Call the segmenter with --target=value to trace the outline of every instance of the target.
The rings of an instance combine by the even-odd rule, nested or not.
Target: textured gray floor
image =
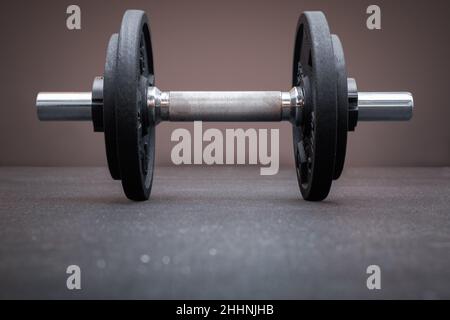
[[[351,169],[335,184],[328,200],[322,203],[308,203],[300,200],[293,170],[283,170],[275,177],[260,177],[257,168],[157,168],[151,202],[131,203],[123,198],[119,184],[110,180],[105,168],[0,168],[0,298],[278,298],[450,298],[450,168],[433,168]],[[66,290],[66,266],[78,264],[82,270],[82,291],[76,292]],[[366,289],[366,266],[378,264],[382,270],[382,290],[374,292]]]

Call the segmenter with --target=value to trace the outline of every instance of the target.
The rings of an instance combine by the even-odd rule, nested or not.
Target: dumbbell
[[[305,200],[320,201],[328,196],[332,182],[340,177],[344,166],[348,131],[353,131],[359,121],[404,121],[412,118],[413,98],[409,92],[358,92],[355,80],[348,78],[342,46],[338,36],[331,34],[323,12],[305,12],[299,17],[295,43],[292,80],[292,89],[286,92],[274,91],[239,91],[235,92],[219,91],[160,91],[155,85],[151,38],[148,19],[144,11],[128,10],[124,15],[119,33],[111,36],[108,47],[104,75],[95,78],[91,92],[75,93],[39,93],[36,102],[38,117],[44,121],[93,121],[94,132],[104,132],[108,166],[113,179],[121,180],[125,194],[130,200],[141,201],[149,199],[152,185],[155,155],[155,126],[162,121],[291,121],[293,128],[293,138],[295,162],[300,191]]]

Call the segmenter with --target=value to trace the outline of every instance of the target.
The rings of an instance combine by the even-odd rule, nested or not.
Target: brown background
[[[34,102],[37,91],[89,91],[94,76],[102,74],[107,42],[111,34],[118,31],[123,11],[132,8],[147,10],[151,23],[157,84],[162,90],[286,90],[290,88],[290,80],[295,28],[299,14],[306,10],[323,10],[327,16],[332,32],[339,35],[344,45],[349,74],[357,79],[359,88],[363,90],[395,91],[406,90],[413,92],[416,106],[412,123],[362,123],[350,137],[347,165],[450,165],[450,109],[447,102],[450,47],[448,43],[450,24],[448,17],[450,1],[376,1],[382,7],[382,31],[369,31],[365,25],[366,17],[365,10],[373,1],[246,1],[242,0],[170,1],[25,1],[1,1],[0,8],[1,65],[0,152],[0,165],[104,165],[106,161],[102,134],[93,134],[90,123],[39,123],[36,117]],[[280,159],[282,164],[292,164],[291,129],[289,123],[239,124],[237,127],[280,128]],[[157,132],[157,164],[170,164],[170,132],[183,124],[177,123],[159,125]],[[82,10],[82,31],[68,31],[65,25],[67,6],[73,3],[80,5]],[[233,124],[213,125],[220,128],[233,128]],[[192,124],[182,125],[191,129]]]

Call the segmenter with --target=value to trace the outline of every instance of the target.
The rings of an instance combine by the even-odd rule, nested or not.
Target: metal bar
[[[42,121],[88,121],[92,120],[92,92],[87,92],[71,93],[67,92],[63,93],[53,93],[49,92],[47,93],[39,93],[36,102],[38,118]]]
[[[283,117],[283,105],[282,92],[278,91],[245,91],[237,92],[215,91],[205,92],[207,91],[169,91],[169,98],[167,120],[172,121],[281,121]]]
[[[412,94],[408,92],[358,92],[358,121],[407,121],[412,118],[414,102]]]
[[[299,103],[295,98],[295,92],[268,91],[244,91],[238,92],[215,91],[210,92],[200,91],[173,91],[154,94],[159,102],[151,102],[161,108],[161,120],[166,121],[259,121],[277,121],[288,120],[291,115],[291,109]],[[407,92],[358,92],[358,121],[406,121],[411,119],[413,110],[413,96]],[[36,102],[38,118],[43,121],[92,121],[92,92],[68,93],[48,93],[39,93]]]

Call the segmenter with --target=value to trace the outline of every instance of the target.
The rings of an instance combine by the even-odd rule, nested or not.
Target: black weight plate
[[[135,10],[128,10],[123,17],[118,43],[115,85],[115,100],[117,123],[117,135],[119,162],[123,188],[127,197],[132,200],[139,201],[147,200],[150,195],[153,177],[155,146],[155,127],[149,120],[146,99],[147,87],[153,84],[154,75],[151,43],[147,17],[143,11]]]
[[[304,86],[306,100],[301,127],[293,126],[294,152],[299,186],[304,199],[310,201],[321,201],[328,196],[333,178],[336,147],[337,112],[336,91],[336,71],[335,60],[330,32],[325,16],[322,12],[306,12],[299,18],[294,55],[293,86]]]
[[[104,74],[103,103],[104,104],[103,111],[105,144],[108,166],[112,178],[116,180],[120,180],[120,171],[117,148],[116,118],[115,109],[115,70],[117,59],[118,33],[111,36],[108,47]]]
[[[347,79],[347,73],[343,50],[341,42],[338,36],[332,34],[332,41],[336,64],[337,80],[337,118],[336,153],[334,170],[333,179],[337,179],[341,176],[344,166],[346,154],[347,137],[348,129],[348,119],[349,115]]]

